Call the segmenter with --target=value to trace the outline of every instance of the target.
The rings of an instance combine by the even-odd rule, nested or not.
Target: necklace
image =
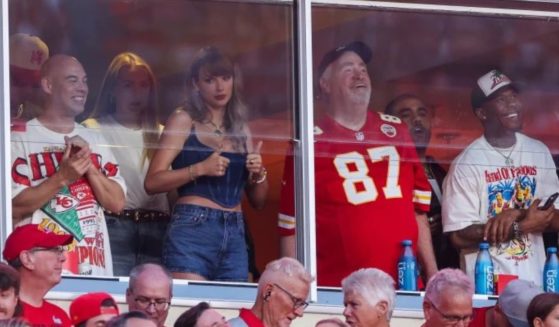
[[[514,161],[511,157],[512,154],[516,146],[517,142],[513,145],[508,154],[509,155],[506,155],[488,142],[488,143],[491,147],[505,159],[505,165],[507,165],[509,167],[514,167]]]
[[[210,120],[206,123],[211,125],[214,129],[213,133],[218,137],[222,137],[224,133],[224,131],[222,130],[224,127],[224,125],[219,126],[214,123],[214,122]]]

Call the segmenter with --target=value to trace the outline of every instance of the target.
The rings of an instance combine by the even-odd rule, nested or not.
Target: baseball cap
[[[354,52],[359,55],[365,64],[369,63],[372,57],[372,51],[368,45],[363,42],[359,41],[353,41],[353,42],[343,45],[337,47],[331,50],[324,55],[318,67],[318,73],[317,77],[320,78],[329,65],[333,62],[337,60],[340,56],[346,52],[350,51]]]
[[[471,96],[471,100],[472,108],[479,108],[482,104],[496,95],[498,91],[508,86],[518,90],[518,85],[512,82],[510,78],[497,69],[493,69],[479,78],[478,79],[472,91]]]
[[[17,33],[10,36],[10,65],[29,70],[40,70],[42,65],[49,57],[49,50],[47,46],[39,37],[21,33]]]
[[[527,327],[529,326],[526,315],[528,306],[533,298],[537,295],[543,293],[543,290],[534,283],[526,280],[516,279],[508,283],[508,284],[499,297],[498,304],[509,322],[511,324],[515,327]]]
[[[103,314],[113,314],[118,315],[119,313],[118,307],[110,294],[103,292],[96,292],[94,293],[88,293],[81,295],[74,299],[70,305],[69,310],[70,315],[73,325],[76,326],[90,319]],[[108,299],[113,301],[114,306],[101,306],[102,302]]]
[[[10,56],[10,73],[18,76],[19,80],[24,80],[34,82],[38,82],[40,79],[40,72],[42,64],[49,58],[49,50],[47,46],[39,37],[21,33],[17,33],[10,36],[10,42],[9,46]]]
[[[53,247],[70,244],[73,240],[73,236],[69,234],[56,234],[50,230],[42,229],[39,225],[33,224],[26,224],[15,229],[8,237],[5,243],[3,254],[4,260],[11,261],[17,258],[22,251],[29,250],[36,247],[52,248]]]

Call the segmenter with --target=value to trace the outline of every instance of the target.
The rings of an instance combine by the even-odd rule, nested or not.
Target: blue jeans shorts
[[[248,253],[245,240],[244,219],[242,212],[233,212],[187,204],[179,204],[174,207],[171,221],[168,227],[163,246],[163,263],[171,272],[194,273],[202,276],[209,280],[226,281],[248,281]]]

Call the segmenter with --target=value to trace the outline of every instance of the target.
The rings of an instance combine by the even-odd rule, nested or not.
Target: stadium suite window
[[[21,32],[40,36],[53,53],[72,53],[83,63],[89,79],[89,97],[84,114],[77,119],[84,120],[92,110],[108,63],[119,52],[131,50],[139,53],[150,63],[160,85],[159,106],[164,118],[183,101],[184,71],[197,50],[203,45],[214,44],[223,47],[239,64],[244,84],[243,95],[249,109],[250,124],[254,134],[264,140],[263,157],[269,171],[270,189],[268,204],[263,211],[247,209],[246,213],[249,227],[254,239],[257,267],[261,270],[266,263],[277,256],[280,238],[276,228],[280,185],[287,143],[295,134],[292,129],[294,102],[295,73],[292,52],[294,47],[293,8],[289,2],[276,1],[248,2],[194,1],[168,1],[162,4],[153,1],[75,2],[67,1],[35,1],[32,7],[28,1],[9,1],[10,34]],[[546,15],[534,16],[478,14],[466,15],[456,12],[416,9],[410,4],[408,9],[374,8],[326,5],[317,0],[312,10],[313,50],[313,68],[317,67],[324,53],[335,46],[354,40],[366,42],[373,52],[373,58],[368,67],[372,82],[371,110],[381,111],[392,98],[402,93],[418,93],[435,113],[428,152],[445,166],[481,131],[469,105],[469,90],[475,73],[495,64],[528,86],[522,95],[526,107],[530,110],[524,129],[526,133],[546,143],[553,153],[558,152],[557,135],[552,126],[556,125],[557,109],[547,104],[556,103],[557,67],[557,52],[552,42],[558,31]],[[557,9],[557,5],[542,2],[531,8],[538,10]],[[317,121],[325,111],[324,105],[319,99],[315,104]],[[525,9],[526,3],[508,0],[507,5],[515,9]],[[475,5],[490,7],[496,2],[478,1]],[[445,4],[439,1],[413,1],[419,3]],[[120,146],[130,146],[130,142],[124,137]]]
[[[8,1],[9,35],[19,35],[10,39],[10,50],[16,51],[11,59],[31,62],[25,69],[36,69],[51,54],[70,54],[79,60],[87,74],[88,94],[83,112],[76,117],[77,122],[83,122],[97,134],[104,136],[108,143],[91,145],[112,150],[119,164],[120,171],[128,187],[126,211],[122,214],[106,213],[109,236],[117,226],[119,219],[138,225],[148,222],[149,228],[139,231],[162,242],[164,227],[152,223],[154,219],[168,220],[169,205],[165,196],[149,197],[143,192],[143,178],[148,167],[138,168],[143,153],[145,134],[134,129],[135,123],[117,115],[117,104],[123,102],[114,94],[132,87],[144,97],[130,102],[132,107],[145,106],[159,115],[159,122],[163,125],[176,108],[183,104],[192,81],[187,78],[187,71],[201,47],[214,46],[229,57],[234,64],[235,89],[246,105],[246,124],[251,131],[253,151],[262,140],[261,156],[268,174],[261,173],[256,180],[269,182],[268,198],[263,208],[254,210],[244,196],[242,206],[246,219],[246,230],[251,236],[251,272],[257,275],[270,260],[276,259],[279,245],[277,233],[277,206],[283,162],[292,134],[294,100],[293,7],[291,1],[151,1],[38,1]],[[12,128],[16,130],[39,114],[44,101],[37,81],[18,80],[20,70],[11,69]],[[118,70],[117,86],[112,91],[109,80],[108,66],[112,63],[116,65],[131,59],[143,67],[149,66],[151,72],[140,71],[141,77],[134,81],[134,70],[126,70],[127,84],[121,83],[124,73]],[[148,241],[147,257],[156,256],[157,242]],[[90,270],[88,264],[70,271],[86,273]],[[111,244],[117,251],[131,240],[122,238],[122,244]],[[151,77],[156,81],[158,95],[154,98],[154,89],[151,85]],[[99,255],[103,252],[83,248],[84,253]],[[151,117],[147,124],[152,130],[158,128]],[[152,139],[150,146],[157,147],[157,139]],[[168,200],[172,203],[177,195],[171,195]],[[120,254],[113,252],[113,263]],[[31,49],[21,49],[21,44],[28,45]],[[106,255],[95,262],[108,260]],[[130,258],[129,248],[124,255]]]

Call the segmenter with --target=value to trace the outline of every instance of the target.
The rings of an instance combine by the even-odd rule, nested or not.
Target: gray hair
[[[425,292],[425,299],[436,305],[440,305],[440,300],[444,293],[449,291],[450,288],[456,288],[467,294],[471,298],[474,293],[473,283],[467,275],[459,269],[446,268],[439,271],[428,280]]]
[[[155,263],[143,263],[132,268],[129,275],[129,283],[128,290],[133,291],[138,278],[145,271],[151,269],[158,270],[162,272],[168,279],[171,292],[172,294],[173,283],[173,279],[171,273],[163,266],[159,264]]]
[[[267,264],[267,265],[259,280],[259,287],[260,287],[269,283],[273,283],[284,278],[287,279],[297,278],[306,283],[309,284],[313,281],[313,277],[306,271],[304,267],[300,262],[295,259],[288,257],[283,257]]]
[[[362,296],[369,304],[374,305],[381,301],[386,301],[388,306],[387,315],[386,317],[388,321],[390,320],[394,309],[395,299],[395,290],[393,278],[383,271],[376,268],[362,268],[352,273],[347,277],[342,280],[342,288],[344,293],[356,293]]]

